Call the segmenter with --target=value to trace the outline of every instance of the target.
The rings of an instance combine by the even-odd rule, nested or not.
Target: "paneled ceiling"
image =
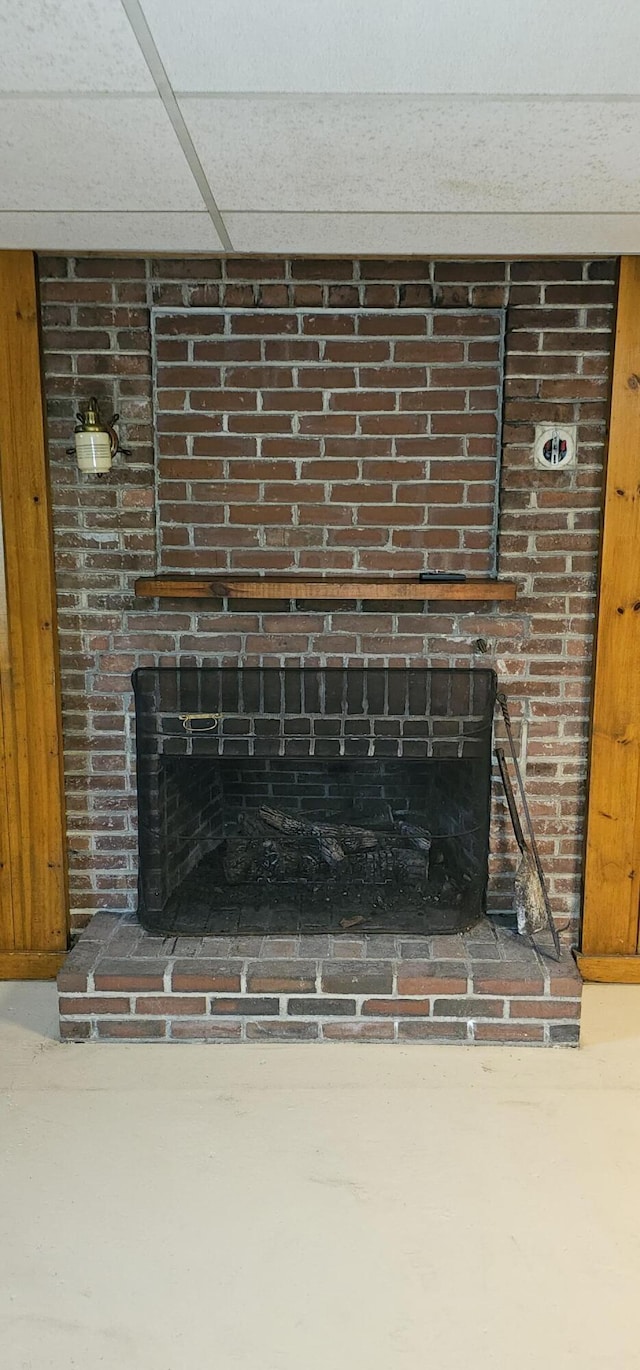
[[[640,248],[640,2],[634,0],[494,0],[0,0],[0,246],[67,251],[107,251],[482,254],[637,252]]]

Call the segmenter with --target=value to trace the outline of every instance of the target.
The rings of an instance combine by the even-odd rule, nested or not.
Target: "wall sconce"
[[[119,452],[126,456],[131,456],[131,450],[121,447],[119,437],[114,426],[118,421],[120,415],[114,414],[109,422],[102,421],[96,398],[91,398],[85,411],[79,411],[76,416],[77,424],[75,429],[74,446],[66,451],[71,455],[75,453],[80,472],[102,475],[111,469],[113,457]]]

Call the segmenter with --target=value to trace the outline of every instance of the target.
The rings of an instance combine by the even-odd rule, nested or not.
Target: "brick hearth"
[[[509,930],[485,920],[465,935],[431,937],[351,936],[164,938],[146,934],[132,914],[97,914],[68,958],[58,978],[61,1038],[75,1042],[107,1039],[234,1042],[271,1041],[335,1041],[493,1043],[576,1046],[579,1034],[581,979],[568,951],[557,964]]]

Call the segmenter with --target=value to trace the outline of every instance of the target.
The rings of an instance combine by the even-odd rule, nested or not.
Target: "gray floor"
[[[557,1370],[636,1370],[640,1363],[637,1298],[640,1253],[638,1158],[640,1151],[640,988],[586,988],[582,1050],[376,1046],[191,1046],[103,1044],[62,1047],[56,1040],[52,986],[0,985],[0,1362],[3,1370],[188,1370],[201,1366],[223,1370],[462,1369]]]

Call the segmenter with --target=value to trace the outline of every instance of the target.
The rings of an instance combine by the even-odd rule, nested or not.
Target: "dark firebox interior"
[[[484,912],[487,879],[490,794],[491,723],[495,683],[491,672],[409,670],[241,671],[179,669],[136,672],[140,878],[138,916],[148,930],[191,935],[341,932],[350,929],[416,934],[450,932],[470,927]]]

